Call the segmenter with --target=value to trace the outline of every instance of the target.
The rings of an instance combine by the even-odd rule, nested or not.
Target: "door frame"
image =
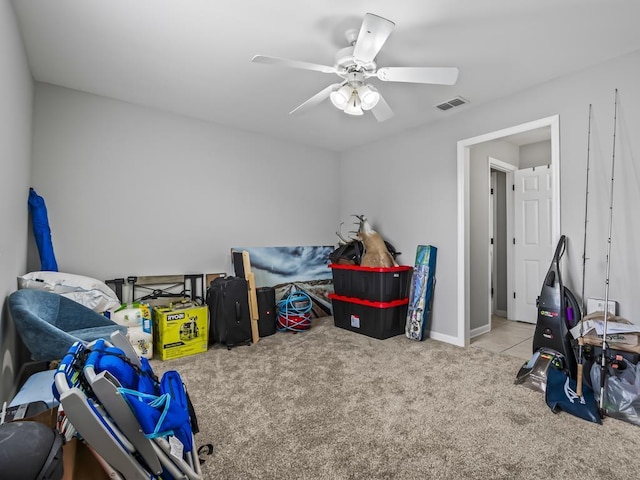
[[[490,331],[492,323],[491,319],[496,309],[497,299],[497,288],[493,288],[497,286],[497,276],[496,272],[497,268],[496,248],[497,240],[497,204],[496,200],[497,192],[497,172],[491,168],[491,163],[489,159],[489,169],[488,167],[489,182],[491,194],[489,196],[489,235],[490,239],[489,243],[489,266],[488,270],[489,274],[490,299],[489,304],[488,331]]]
[[[494,171],[499,171],[505,173],[505,196],[506,210],[505,214],[506,218],[506,233],[507,241],[514,237],[514,229],[513,225],[514,217],[514,191],[508,186],[513,184],[513,176],[518,167],[490,156],[488,157],[489,169],[489,176]],[[507,243],[505,246],[507,250],[507,286],[507,306],[506,315],[508,319],[510,314],[513,310],[515,305],[512,297],[508,293],[514,290],[514,255],[513,244]],[[489,326],[491,325],[491,316],[493,313],[493,309],[490,303]],[[494,265],[490,265],[489,275],[491,276],[496,260],[494,259]],[[494,257],[496,252],[494,247]],[[495,211],[490,214],[495,214]]]
[[[468,346],[470,341],[470,196],[470,150],[474,145],[545,127],[550,127],[551,133],[551,167],[554,180],[552,187],[552,239],[558,239],[560,234],[560,164],[559,141],[559,114],[547,117],[463,140],[457,141],[457,182],[458,216],[457,220],[458,236],[457,256],[458,260],[457,275],[458,279],[457,292],[457,332],[455,337],[455,344],[461,346]]]

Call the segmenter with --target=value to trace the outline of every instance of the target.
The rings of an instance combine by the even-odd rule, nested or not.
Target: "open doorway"
[[[504,252],[493,248],[493,257],[490,245],[490,213],[491,208],[490,191],[491,169],[500,171],[500,163],[490,164],[490,158],[512,166],[505,170],[521,169],[518,151],[524,145],[547,141],[551,159],[545,167],[549,174],[549,199],[545,205],[549,212],[547,237],[551,240],[558,240],[560,228],[559,181],[559,119],[557,115],[458,142],[458,280],[458,329],[457,344],[468,346],[472,335],[478,335],[490,331],[493,301],[491,294],[493,259]],[[511,287],[507,287],[507,312],[513,308]],[[529,285],[540,285],[533,270],[528,273]],[[507,238],[502,250],[512,248]],[[539,231],[529,226],[533,235]],[[514,272],[511,285],[516,281]]]

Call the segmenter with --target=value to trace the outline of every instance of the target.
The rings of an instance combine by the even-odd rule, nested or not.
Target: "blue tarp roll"
[[[54,253],[51,237],[51,232],[48,219],[47,210],[45,203],[44,198],[38,195],[33,188],[30,188],[28,203],[28,209],[31,214],[33,231],[40,258],[42,271],[59,271]]]

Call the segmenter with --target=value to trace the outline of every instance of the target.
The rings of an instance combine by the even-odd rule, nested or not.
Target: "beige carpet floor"
[[[156,374],[173,368],[181,373],[195,407],[200,425],[197,444],[213,444],[213,454],[202,454],[204,478],[211,479],[597,479],[640,479],[639,427],[607,417],[600,426],[563,413],[553,414],[545,403],[543,394],[514,384],[515,375],[524,361],[514,357],[491,353],[476,347],[461,348],[431,340],[416,343],[401,335],[387,340],[378,340],[335,327],[331,317],[314,320],[311,330],[299,333],[283,332],[261,339],[258,344],[230,349],[216,345],[205,353],[164,362],[152,361]]]

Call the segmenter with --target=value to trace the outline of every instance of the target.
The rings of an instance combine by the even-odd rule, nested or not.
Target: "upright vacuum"
[[[562,235],[559,240],[550,266],[543,283],[540,295],[537,300],[538,314],[535,332],[533,339],[533,355],[529,361],[522,366],[516,377],[515,383],[524,385],[535,390],[545,391],[547,369],[552,365],[567,372],[571,378],[576,378],[577,366],[570,329],[577,325],[581,318],[581,313],[579,305],[573,293],[563,285],[560,269],[560,261],[566,247],[566,236]]]
[[[538,310],[538,315],[535,333],[533,339],[533,352],[543,348],[547,348],[560,353],[564,358],[565,363],[564,367],[572,378],[576,379],[577,364],[572,343],[572,337],[569,330],[578,324],[581,319],[581,309],[573,293],[563,285],[560,269],[560,261],[566,247],[566,237],[561,235],[549,269],[547,273],[537,302]]]

